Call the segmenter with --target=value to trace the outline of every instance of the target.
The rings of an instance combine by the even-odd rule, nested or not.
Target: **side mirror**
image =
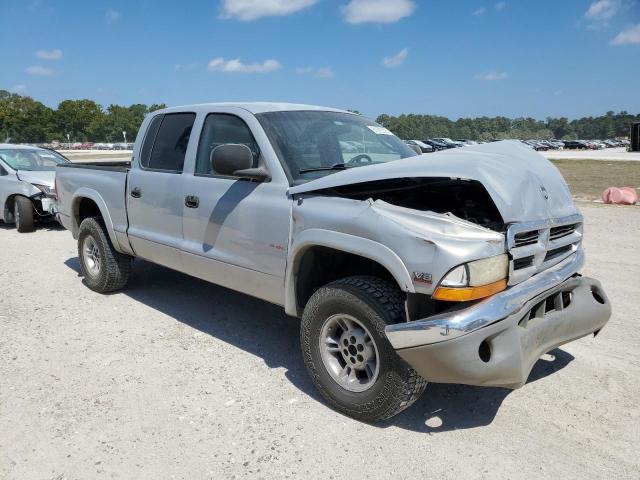
[[[263,168],[252,168],[253,164],[253,154],[248,146],[241,144],[224,144],[216,147],[211,151],[210,158],[211,165],[214,172],[221,175],[242,177],[262,181],[271,179],[268,174]]]

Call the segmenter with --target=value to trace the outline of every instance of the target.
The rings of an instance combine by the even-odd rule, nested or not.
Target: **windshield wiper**
[[[346,170],[348,167],[343,163],[337,163],[330,166],[326,166],[318,167],[303,169],[299,170],[300,175],[301,174],[320,171],[342,170]]]

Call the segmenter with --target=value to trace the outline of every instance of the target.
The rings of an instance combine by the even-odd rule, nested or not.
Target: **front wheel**
[[[100,293],[106,293],[123,288],[128,280],[131,268],[131,257],[117,252],[108,237],[103,221],[98,218],[91,217],[83,220],[79,228],[78,243],[78,254],[85,282],[90,289]]]
[[[404,311],[401,293],[396,287],[385,281],[374,277],[355,276],[336,281],[316,291],[305,307],[301,325],[301,345],[305,364],[316,387],[332,407],[345,414],[359,420],[374,422],[390,418],[414,403],[424,390],[427,382],[421,377],[398,356],[386,338],[385,326],[403,321]]]
[[[22,196],[16,196],[14,202],[14,215],[13,215],[17,231],[21,233],[33,232],[35,229],[34,212],[32,203],[30,199]]]

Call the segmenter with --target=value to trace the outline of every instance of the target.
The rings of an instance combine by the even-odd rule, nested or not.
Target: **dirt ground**
[[[600,199],[603,191],[610,186],[637,188],[640,194],[640,162],[628,161],[619,161],[613,162],[598,160],[554,160],[553,162],[560,170],[568,184],[575,198],[589,200]]]
[[[555,350],[537,364],[527,385],[517,391],[431,384],[416,405],[383,425],[358,423],[327,408],[308,380],[299,351],[297,320],[285,316],[280,308],[145,262],[136,262],[130,286],[123,292],[105,296],[93,293],[81,283],[75,242],[69,233],[54,227],[23,235],[0,223],[0,413],[0,479],[83,479],[362,478],[483,478],[640,479],[640,331],[638,327],[640,271],[640,208],[581,204],[586,220],[587,265],[583,273],[600,278],[613,304],[613,318],[597,338],[584,338]]]

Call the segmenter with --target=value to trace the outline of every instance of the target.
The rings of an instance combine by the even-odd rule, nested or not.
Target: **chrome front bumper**
[[[524,384],[533,366],[540,356],[558,346],[589,334],[598,332],[607,322],[611,314],[610,304],[599,281],[575,275],[584,263],[584,253],[580,248],[574,255],[552,268],[466,309],[421,320],[386,327],[387,337],[397,353],[427,380],[435,382],[507,387],[516,388]]]

